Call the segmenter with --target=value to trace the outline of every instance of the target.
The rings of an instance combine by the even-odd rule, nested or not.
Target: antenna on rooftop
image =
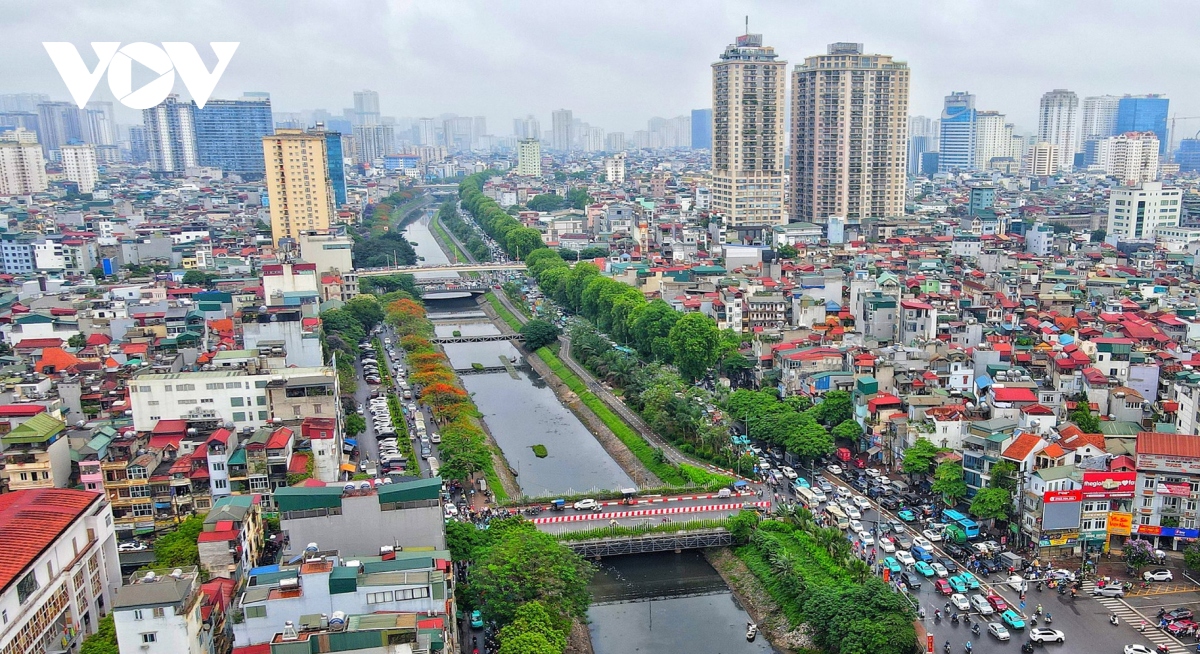
[[[745,34],[749,34],[748,21],[748,15],[746,15],[745,18]]]

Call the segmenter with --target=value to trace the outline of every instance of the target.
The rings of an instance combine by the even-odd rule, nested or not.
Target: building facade
[[[1164,155],[1168,145],[1167,120],[1169,108],[1169,99],[1161,94],[1138,95],[1127,95],[1120,98],[1118,105],[1116,124],[1114,133],[1153,131],[1158,137],[1160,148],[1160,157]]]
[[[713,110],[711,109],[700,109],[692,110],[691,115],[691,145],[692,149],[712,149]]]
[[[1181,190],[1177,188],[1164,188],[1162,182],[1145,182],[1137,185],[1113,189],[1110,195],[1106,241],[1115,244],[1121,241],[1152,241],[1158,227],[1178,227],[1180,215]]]
[[[1096,146],[1096,164],[1102,166],[1106,173],[1117,178],[1122,184],[1132,186],[1140,183],[1153,181],[1158,178],[1160,144],[1154,132],[1131,132],[1097,140]]]
[[[263,137],[262,141],[267,167],[267,182],[273,240],[277,243],[283,238],[295,239],[301,231],[324,231],[329,229],[334,210],[332,186],[329,177],[327,142],[323,133],[309,133],[296,129],[281,129],[271,136]]]
[[[572,148],[574,141],[574,129],[572,111],[564,109],[553,111],[552,116],[551,148],[556,151],[565,152]]]
[[[907,149],[909,71],[906,63],[894,61],[890,55],[863,55],[862,43],[837,43],[828,45],[827,54],[809,57],[794,69],[792,83],[791,220],[821,223],[830,215],[856,220],[904,214]]]
[[[45,162],[41,146],[35,142],[31,144],[14,141],[0,141],[0,195],[28,195],[45,191],[48,186],[48,179],[45,170]]]
[[[966,92],[953,92],[944,98],[944,108],[941,116],[940,127],[938,166],[938,172],[965,171],[974,170],[976,165],[977,135],[977,125],[974,95]]]
[[[1103,96],[1091,96],[1084,98],[1079,132],[1081,143],[1091,139],[1105,138],[1116,134],[1118,111],[1120,96],[1105,95]]]
[[[262,137],[273,134],[273,125],[270,98],[250,97],[236,100],[209,100],[204,107],[195,109],[195,125],[197,154],[200,165],[220,168],[224,171],[262,175],[265,171]]]
[[[527,138],[520,141],[518,145],[518,162],[516,170],[516,174],[523,176],[538,177],[542,177],[541,160],[541,148],[540,141],[534,138]]]
[[[199,162],[196,140],[195,123],[195,105],[191,102],[181,102],[177,95],[172,94],[157,106],[143,110],[143,121],[145,128],[148,154],[151,169],[156,172],[182,174],[189,167],[197,166]]]
[[[993,159],[1012,157],[1012,133],[1013,125],[1006,122],[1006,116],[996,111],[978,111],[976,115],[976,169],[985,170],[991,167]]]
[[[66,179],[77,184],[80,193],[92,193],[98,181],[97,157],[95,146],[88,144],[75,144],[73,145],[64,145],[60,150],[60,159]]]
[[[726,227],[751,226],[768,226],[786,223],[784,178],[786,81],[787,61],[779,61],[773,47],[763,46],[761,34],[747,34],[738,37],[723,53],[720,61],[713,64],[713,106],[712,209],[726,218]]]
[[[1074,92],[1063,89],[1056,89],[1042,95],[1039,109],[1038,140],[1056,146],[1055,161],[1057,170],[1066,171],[1073,167],[1075,153],[1078,147],[1078,138],[1079,102],[1078,97]]]

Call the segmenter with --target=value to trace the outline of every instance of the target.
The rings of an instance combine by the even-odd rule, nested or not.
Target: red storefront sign
[[[1083,491],[1079,490],[1067,490],[1063,491],[1048,491],[1044,493],[1043,500],[1046,503],[1058,503],[1081,502],[1083,497]]]
[[[1085,471],[1083,477],[1083,499],[1133,498],[1136,488],[1136,472],[1129,472]]]
[[[1191,494],[1190,484],[1186,483],[1176,483],[1159,482],[1155,491],[1159,494],[1172,496],[1189,497]]]

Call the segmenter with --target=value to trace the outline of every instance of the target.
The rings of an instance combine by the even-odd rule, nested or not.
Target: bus
[[[430,470],[430,477],[438,477],[440,470],[440,465],[437,459],[431,456],[427,460]]]
[[[830,504],[825,508],[825,512],[829,519],[831,524],[839,529],[844,530],[848,529],[850,525],[849,519],[841,508],[834,504]]]
[[[945,522],[958,525],[968,539],[978,538],[979,534],[979,524],[957,511],[947,509],[941,513]]]
[[[819,505],[819,504],[812,489],[810,488],[801,487],[796,489],[796,493],[805,508],[816,509]]]

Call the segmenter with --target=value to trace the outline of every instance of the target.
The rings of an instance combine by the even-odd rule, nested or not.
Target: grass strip
[[[522,326],[513,313],[505,307],[501,301],[497,298],[493,292],[488,292],[486,298],[501,319],[515,331],[519,332]]]

